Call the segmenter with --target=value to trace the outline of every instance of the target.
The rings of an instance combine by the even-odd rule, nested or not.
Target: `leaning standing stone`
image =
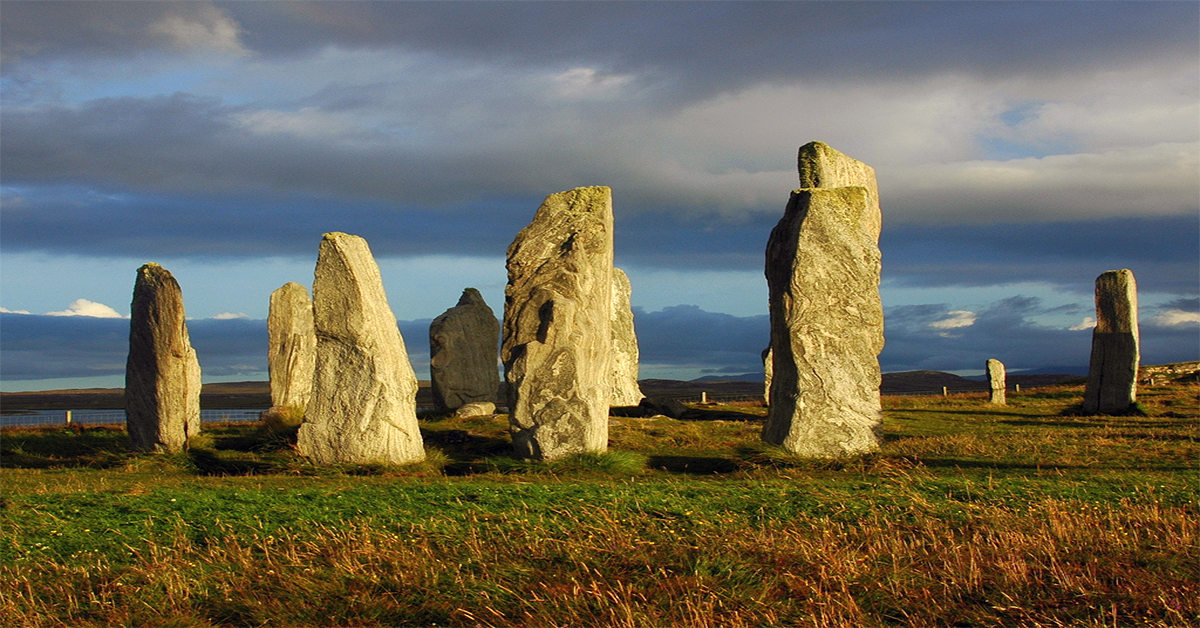
[[[610,381],[612,388],[612,397],[609,403],[615,407],[637,406],[644,397],[638,383],[638,372],[639,352],[634,324],[634,318],[631,307],[631,283],[623,270],[613,267],[612,330],[612,346],[610,362]]]
[[[1004,364],[998,360],[994,359],[988,359],[985,366],[986,374],[988,379],[990,390],[990,395],[989,399],[990,403],[998,405],[1006,405],[1006,372]]]
[[[510,430],[517,456],[545,459],[607,449],[608,415],[610,397],[609,360],[611,341],[613,224],[610,188],[589,186],[548,196],[529,225],[520,232],[508,249],[508,280],[504,318],[502,351],[510,413]]]
[[[1140,360],[1136,284],[1131,269],[1106,271],[1095,280],[1096,324],[1094,328],[1088,378],[1084,394],[1083,412],[1099,414],[1120,414],[1128,411],[1136,401],[1137,374]]]
[[[499,388],[498,351],[500,325],[493,312],[476,288],[466,288],[455,306],[433,320],[429,329],[431,386],[436,408],[441,412],[457,409],[465,405],[480,402],[492,402]]]
[[[794,190],[784,215],[771,234],[767,247],[765,270],[769,291],[772,369],[768,418],[761,438],[807,457],[827,457],[876,451],[881,420],[879,354],[883,347],[883,315],[879,292],[881,258],[878,246],[880,219],[873,169],[815,141],[800,149],[800,172],[802,184],[826,186]]]
[[[423,460],[424,451],[415,412],[418,383],[406,352],[404,342],[385,294],[379,270],[364,239],[342,233],[327,233],[321,241],[313,286],[314,319],[317,341],[312,397],[298,435],[298,450],[318,463],[360,463],[404,464]]]
[[[273,292],[270,297],[267,325],[268,329],[268,369],[272,402],[273,407],[296,407],[302,409],[307,407],[311,394],[316,345],[312,305],[307,289],[299,283],[289,282]]]
[[[132,449],[142,451],[177,452],[184,450],[188,439],[201,431],[199,399],[201,387],[201,372],[196,353],[190,343],[181,289],[171,273],[157,264],[151,263],[138,268],[131,309],[130,337],[126,376],[125,397],[127,428]]]

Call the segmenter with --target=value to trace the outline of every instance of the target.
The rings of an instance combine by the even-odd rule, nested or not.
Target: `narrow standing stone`
[[[298,450],[318,463],[403,464],[423,460],[424,450],[415,412],[417,384],[397,322],[387,300],[379,271],[364,238],[342,233],[326,233],[320,245],[313,287],[314,319],[317,341],[312,397],[298,435]]]
[[[316,346],[312,304],[307,289],[299,283],[288,282],[270,295],[268,322],[268,369],[272,402],[273,407],[297,407],[303,409],[307,407],[311,395]]]
[[[187,439],[201,431],[199,398],[201,387],[201,372],[196,353],[190,343],[181,289],[171,273],[157,264],[150,263],[138,268],[131,308],[129,352],[127,362],[125,394],[125,407],[131,448],[141,451],[178,452],[186,448]]]
[[[548,195],[530,224],[518,234],[508,249],[508,280],[503,328],[502,357],[508,389],[510,428],[517,456],[545,459],[607,449],[608,415],[610,397],[609,362],[611,343],[613,225],[611,191],[608,187],[589,187]]]
[[[612,391],[611,406],[618,407],[637,406],[643,397],[638,382],[639,351],[631,306],[631,282],[623,270],[613,267],[612,327],[612,346],[610,362],[610,380]]]
[[[990,390],[990,395],[989,399],[990,403],[998,405],[1006,405],[1006,372],[1004,364],[998,360],[994,359],[988,359],[985,366],[986,374],[989,382]]]
[[[1136,283],[1131,269],[1105,271],[1095,281],[1096,324],[1094,328],[1088,378],[1084,394],[1083,411],[1092,414],[1119,414],[1127,412],[1136,401],[1137,374],[1140,362]]]
[[[499,389],[498,348],[501,324],[476,288],[466,288],[455,306],[433,320],[429,329],[431,384],[435,405],[440,412],[458,409],[468,404],[492,402]]]
[[[883,312],[878,290],[881,265],[878,241],[881,221],[873,169],[816,141],[799,149],[799,168],[801,184],[812,186],[794,191],[782,219],[772,232],[767,246],[765,270],[769,291],[772,360],[769,411],[762,439],[804,456],[823,458],[876,451],[881,420],[879,352],[883,349]]]

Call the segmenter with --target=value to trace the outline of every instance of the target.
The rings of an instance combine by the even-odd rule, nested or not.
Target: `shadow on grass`
[[[678,419],[682,421],[742,421],[746,422],[757,421],[762,421],[766,418],[761,415],[745,412],[723,409],[691,408]]]
[[[6,432],[0,443],[0,467],[7,468],[109,468],[122,465],[130,454],[127,437],[124,430],[107,427],[89,427],[77,426],[72,428],[44,429],[35,429]]]
[[[648,467],[674,473],[696,475],[707,475],[731,473],[741,468],[737,462],[728,458],[712,456],[651,455],[648,460]]]

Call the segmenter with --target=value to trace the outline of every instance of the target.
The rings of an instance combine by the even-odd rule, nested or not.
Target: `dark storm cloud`
[[[1066,223],[1004,224],[982,226],[886,225],[881,236],[885,279],[913,286],[979,286],[1026,282],[1040,282],[1090,293],[1096,276],[1109,269],[1132,268],[1140,290],[1192,294],[1197,291],[1196,270],[1200,265],[1200,223],[1195,216],[1105,219]]]
[[[211,41],[236,34],[241,45],[261,55],[297,55],[331,45],[347,48],[395,48],[461,58],[543,66],[587,64],[615,72],[649,74],[683,92],[707,93],[785,77],[824,78],[867,71],[880,75],[950,71],[1021,73],[1040,67],[1084,68],[1131,62],[1169,50],[1194,57],[1196,3],[939,3],[817,2],[685,3],[601,2],[265,2],[175,3],[9,2],[0,18],[5,56],[127,55],[141,47],[175,48],[206,33]]]
[[[1050,367],[1065,367],[1078,371],[1087,367],[1090,354],[1092,329],[1073,330],[1049,327],[1031,321],[1029,317],[1051,311],[1042,307],[1040,299],[1018,296],[998,301],[972,315],[973,323],[959,327],[936,326],[938,322],[954,319],[956,315],[945,305],[895,306],[885,310],[885,347],[880,357],[881,366],[885,372],[920,370],[983,370],[984,361],[991,358],[999,359],[1012,369],[1034,369]],[[1194,360],[1200,356],[1195,327],[1141,325],[1141,351],[1143,364],[1158,364]]]
[[[372,199],[402,199],[409,203],[446,203],[478,199],[484,189],[493,197],[527,192],[530,179],[524,172],[545,173],[552,180],[554,151],[522,155],[490,153],[485,150],[451,156],[408,150],[404,145],[377,143],[371,133],[339,134],[337,140],[308,138],[291,134],[257,134],[237,117],[246,109],[221,104],[214,99],[178,94],[146,98],[109,98],[90,101],[82,106],[8,110],[0,121],[4,141],[0,153],[6,186],[71,183],[98,187],[200,193],[231,192],[248,193],[285,190]]]
[[[725,372],[746,373],[762,369],[761,352],[770,341],[769,319],[766,315],[742,317],[704,311],[693,305],[680,305],[649,313],[634,307],[635,325],[639,342],[640,362],[645,365],[668,365],[688,367],[702,367]]]

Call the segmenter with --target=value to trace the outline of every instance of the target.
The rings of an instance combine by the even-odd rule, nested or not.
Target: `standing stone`
[[[638,374],[639,352],[634,324],[634,318],[631,306],[631,283],[623,270],[613,267],[612,317],[611,321],[612,337],[612,345],[610,361],[610,382],[612,390],[610,405],[616,407],[637,406],[644,397],[638,383]]]
[[[589,187],[548,195],[530,224],[517,235],[507,252],[508,279],[504,316],[502,354],[508,391],[510,430],[517,455],[528,458],[548,459],[607,448],[608,413],[610,397],[609,360],[611,346],[613,225],[611,191],[608,187]]]
[[[476,288],[466,288],[455,306],[433,320],[429,329],[431,385],[437,411],[443,412],[460,408],[467,404],[493,401],[499,389],[498,348],[500,325],[493,312]]]
[[[881,221],[873,169],[816,141],[801,147],[799,162],[800,181],[808,187],[793,191],[784,216],[772,232],[767,246],[765,272],[768,281],[771,324],[772,371],[768,418],[761,438],[804,456],[821,458],[876,451],[881,420],[879,352],[883,349],[883,312],[878,290],[882,260],[878,245]]]
[[[312,304],[307,289],[299,283],[289,282],[273,292],[270,297],[267,325],[268,329],[268,367],[272,404],[275,408],[288,407],[307,408],[311,395],[316,346]]]
[[[989,382],[990,390],[990,403],[998,405],[1006,405],[1006,372],[1004,364],[998,360],[994,359],[988,359],[985,366],[986,374]]]
[[[1124,269],[1104,272],[1095,281],[1096,324],[1094,328],[1088,378],[1084,394],[1083,411],[1092,414],[1119,414],[1127,412],[1136,401],[1137,374],[1140,360],[1136,284],[1132,270]]]
[[[185,449],[188,438],[201,431],[199,398],[201,387],[201,372],[196,353],[190,343],[181,289],[171,273],[157,264],[150,263],[138,268],[131,308],[130,337],[125,390],[125,407],[131,448],[141,451],[178,452]]]
[[[342,233],[326,233],[320,245],[313,287],[314,324],[317,340],[312,396],[298,435],[298,450],[318,463],[403,464],[423,460],[424,451],[415,412],[417,384],[396,319],[387,301],[380,273],[364,238]]]

